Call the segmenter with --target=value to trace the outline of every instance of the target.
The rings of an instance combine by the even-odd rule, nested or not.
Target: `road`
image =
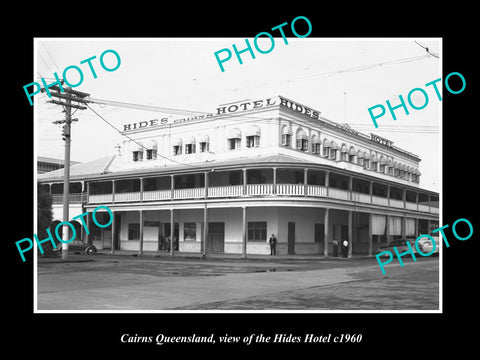
[[[135,310],[145,311],[242,310],[248,311],[261,310],[281,311],[303,310],[307,311],[324,310],[439,310],[439,258],[424,258],[417,261],[406,259],[404,268],[392,263],[386,266],[386,274],[383,275],[375,259],[331,259],[313,258],[301,259],[264,258],[243,260],[239,259],[207,259],[175,257],[137,257],[99,254],[92,256],[88,262],[39,262],[38,267],[38,293],[37,298],[38,310],[130,311]],[[71,255],[72,260],[82,260],[87,257]]]

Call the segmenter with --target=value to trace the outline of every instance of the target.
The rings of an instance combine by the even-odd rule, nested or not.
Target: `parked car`
[[[415,244],[415,239],[402,239],[398,240],[395,240],[391,241],[388,245],[380,247],[379,251],[389,251],[393,254],[395,254],[394,246],[395,248],[396,246],[398,253],[402,253],[409,250],[407,244],[406,246],[406,241],[408,241],[413,249],[414,253],[416,253]],[[385,257],[389,254],[382,254],[382,257]]]
[[[75,240],[72,242],[68,244],[69,252],[82,253],[89,255],[93,254],[97,252],[97,248],[92,244],[87,244],[81,240]]]
[[[393,254],[395,254],[394,247],[396,247],[399,253],[403,253],[409,250],[409,249],[406,243],[408,240],[414,253],[419,255],[416,246],[415,247],[416,238],[408,238],[406,239],[394,240],[390,242],[387,246],[380,247],[379,251],[389,251]],[[418,250],[424,254],[428,254],[432,251],[433,245],[431,241],[427,238],[420,238],[417,244]],[[440,246],[438,236],[435,240],[436,245],[435,252],[431,255],[435,254],[438,255]],[[388,254],[382,254],[382,258],[388,256]]]

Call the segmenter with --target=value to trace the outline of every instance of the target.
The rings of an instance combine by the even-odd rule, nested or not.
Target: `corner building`
[[[86,222],[91,234],[86,233],[80,223],[72,221],[78,229],[77,235],[101,249],[134,251],[141,254],[145,251],[193,252],[197,253],[270,254],[268,239],[272,233],[278,238],[277,254],[316,254],[333,257],[333,240],[349,240],[348,254],[375,255],[379,247],[394,239],[412,238],[438,227],[439,194],[420,188],[419,157],[396,146],[390,141],[373,134],[369,136],[322,117],[319,112],[281,96],[218,107],[216,113],[170,120],[166,118],[135,122],[124,125],[124,134],[128,135],[112,156],[71,166],[71,217],[89,211]],[[62,220],[62,193],[63,169],[37,176],[39,185],[51,192],[54,199],[55,220],[52,227]],[[94,229],[91,212],[99,205],[108,206],[114,214],[112,226],[104,229]],[[100,223],[102,215],[99,210],[95,216]],[[167,244],[173,233],[173,248]]]

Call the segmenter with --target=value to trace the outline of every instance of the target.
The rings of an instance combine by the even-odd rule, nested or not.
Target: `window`
[[[323,151],[323,155],[324,157],[328,157],[329,155],[329,150],[330,148],[325,146],[324,144]]]
[[[267,239],[267,222],[248,222],[248,241],[266,241]]]
[[[331,148],[330,151],[330,159],[336,159],[337,153],[337,149]]]
[[[365,165],[364,164],[364,158],[362,157],[357,157],[357,164],[361,166]]]
[[[393,167],[388,167],[388,175],[394,176],[393,175]]]
[[[143,152],[141,151],[134,151],[132,152],[133,156],[133,161],[138,161],[143,159]]]
[[[182,146],[180,145],[176,145],[174,146],[173,147],[173,155],[181,155],[182,153]]]
[[[291,134],[282,134],[282,145],[285,146],[291,146]]]
[[[199,143],[200,147],[200,152],[208,152],[209,150],[209,142],[201,142]]]
[[[195,153],[196,147],[194,143],[189,143],[191,144],[186,144],[185,147],[185,154],[190,154]]]
[[[149,160],[156,159],[157,157],[157,150],[155,149],[150,149],[146,150],[146,159]]]
[[[131,223],[129,224],[128,225],[128,240],[139,240],[140,236],[140,224],[138,223]]]
[[[384,173],[385,173],[385,164],[380,164],[379,168],[379,172]]]
[[[341,161],[347,161],[348,154],[347,153],[342,151],[341,154]]]
[[[398,177],[400,174],[400,170],[397,168],[395,168],[394,171],[394,176]]]
[[[348,162],[353,163],[354,163],[355,159],[355,155],[353,155],[349,154],[348,157]]]
[[[229,150],[233,150],[238,149],[241,147],[241,133],[239,129],[237,128],[232,128],[228,131],[227,138],[227,145]]]
[[[185,222],[184,225],[184,241],[196,241],[196,223],[194,222]]]
[[[313,143],[312,146],[312,153],[316,154],[320,154],[320,143]]]
[[[369,159],[364,159],[364,160],[363,164],[364,168],[368,169],[370,161]]]
[[[324,241],[324,224],[320,224],[316,223],[315,226],[315,234],[314,241],[317,243],[323,243]]]
[[[259,147],[260,140],[260,136],[256,136],[257,135],[253,136],[247,136],[246,139],[246,145],[248,148],[255,147]]]
[[[296,148],[299,150],[304,151],[308,151],[308,139],[303,139],[303,138],[301,139],[297,139],[296,142]]]
[[[297,131],[296,136],[296,149],[299,150],[304,151],[308,151],[308,137],[304,130],[301,128],[300,127]]]
[[[376,171],[377,171],[377,162],[373,162],[372,160],[371,170]]]
[[[228,144],[229,150],[232,150],[239,149],[241,145],[241,139],[239,138],[231,138],[229,139],[228,140]]]

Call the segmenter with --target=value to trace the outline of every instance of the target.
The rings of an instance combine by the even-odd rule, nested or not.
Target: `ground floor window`
[[[316,223],[315,226],[315,242],[318,243],[323,243],[324,239],[324,224],[320,224]]]
[[[266,241],[267,237],[267,222],[248,222],[248,241]]]
[[[139,240],[140,236],[140,224],[138,223],[131,223],[129,224],[128,225],[128,240]]]
[[[194,222],[185,222],[184,225],[184,241],[195,241],[196,239],[196,223]]]

